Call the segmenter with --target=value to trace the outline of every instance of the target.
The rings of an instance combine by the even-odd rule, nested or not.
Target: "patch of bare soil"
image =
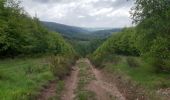
[[[97,69],[96,69],[93,67],[88,59],[86,59],[85,62],[87,62],[91,67],[91,69],[96,79],[96,80],[91,81],[90,84],[87,85],[87,89],[96,93],[96,96],[98,100],[116,100],[114,99],[119,100],[126,100],[124,96],[123,98],[123,96],[119,91],[115,84],[113,83],[108,83],[110,82],[103,80],[108,78],[105,78],[105,76],[103,76],[101,72]]]
[[[161,95],[162,96],[164,96],[165,100],[169,99],[170,97],[170,88],[165,88],[167,89],[161,89],[157,90],[157,93]]]
[[[42,90],[40,95],[39,96],[37,100],[47,100],[52,97],[55,96],[56,92],[56,83],[57,82],[53,81],[51,83]]]
[[[149,98],[145,95],[146,91],[138,85],[133,82],[127,78],[127,80],[125,77],[115,73],[108,73],[108,71],[102,71],[102,72],[106,78],[104,79],[107,81],[114,82],[114,83],[119,90],[126,99],[127,100],[149,100],[151,99],[147,99]],[[152,100],[156,100],[158,99],[154,99]],[[159,98],[158,100],[160,100]]]
[[[78,71],[77,67],[74,67],[71,73],[71,76],[67,77],[65,81],[65,88],[63,92],[62,93],[61,100],[73,100],[75,96],[74,91],[75,90],[77,86],[78,76]]]

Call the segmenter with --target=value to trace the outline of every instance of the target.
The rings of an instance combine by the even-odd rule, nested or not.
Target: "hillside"
[[[101,38],[107,38],[113,34],[114,33],[122,31],[121,30],[121,28],[115,28],[111,29],[103,29],[94,31],[89,35],[93,35],[92,36],[100,39]]]
[[[121,28],[112,28],[114,29],[108,28],[88,28],[78,27],[66,25],[52,22],[46,22],[42,21],[43,25],[49,29],[49,30],[61,33],[63,37],[64,36],[65,38],[72,39],[83,40],[87,40],[97,38],[102,38],[100,39],[106,38],[112,34],[112,33],[121,31]]]
[[[65,41],[65,39],[56,32],[51,32],[41,25],[41,23],[38,18],[31,17],[25,13],[24,9],[20,8],[18,0],[0,0],[0,58],[0,96],[1,100],[40,100],[36,99],[39,92],[46,85],[52,80],[59,79],[66,76],[70,71],[70,67],[74,62],[76,53],[73,47]]]
[[[24,7],[20,6],[20,0],[0,0],[0,100],[170,100],[170,28],[170,4],[169,0],[132,0],[135,5],[131,8],[130,14],[133,22],[133,26],[122,29],[118,28],[107,28],[112,26],[119,27],[127,25],[125,15],[130,11],[124,11],[129,7],[123,5],[130,5],[125,2],[130,0],[112,0],[97,0],[93,2],[85,0],[78,1],[72,0],[61,0],[57,2],[54,0],[21,0],[29,5],[28,9],[32,12],[37,11],[34,17],[27,12]],[[48,20],[57,20],[70,24],[66,25],[50,22],[42,22],[42,17]],[[86,27],[78,27],[80,25],[86,25]],[[89,26],[93,27],[98,26],[97,28],[90,28]],[[36,9],[36,6],[43,8]],[[77,27],[68,25],[77,25]],[[40,19],[36,18],[40,15]],[[79,9],[88,7],[86,9]],[[70,16],[72,15],[77,17]]]

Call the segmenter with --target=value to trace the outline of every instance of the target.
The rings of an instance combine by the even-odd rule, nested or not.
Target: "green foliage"
[[[92,54],[105,40],[106,39],[93,39],[95,40],[91,40],[88,45],[86,49],[88,49],[88,54]]]
[[[126,28],[121,32],[114,35],[110,38],[93,53],[92,58],[98,62],[102,62],[105,57],[106,59],[108,55],[113,55],[114,57],[114,54],[122,55],[139,56],[143,57],[153,65],[157,70],[162,71],[170,71],[170,66],[168,62],[170,61],[170,32],[170,27],[169,29],[170,23],[169,24],[170,18],[170,2],[167,0],[136,0],[135,5],[132,10],[132,17],[137,26],[133,28]]]
[[[136,21],[137,23],[145,20],[149,18],[153,18],[154,16],[154,18],[161,17],[168,18],[168,16],[166,16],[167,12],[170,8],[169,4],[170,6],[170,4],[169,0],[135,0],[135,5],[132,10],[132,17],[135,23]]]
[[[128,57],[127,60],[127,64],[128,62],[129,67],[139,67],[139,62],[135,59],[137,58],[132,57]]]
[[[60,79],[64,78],[65,76],[69,74],[70,71],[73,64],[73,62],[71,62],[71,57],[70,59],[65,57],[65,58],[61,56],[57,55],[59,56],[53,56],[49,58],[50,66],[50,68],[52,72],[54,75],[55,76]]]
[[[142,56],[146,56],[144,57],[150,59],[154,66],[160,70],[165,70],[170,71],[168,65],[167,65],[164,63],[168,60],[170,60],[170,33],[170,27],[169,29],[170,22],[169,24],[170,18],[170,2],[167,0],[136,0],[136,4],[134,8],[134,13],[132,14],[135,22],[136,21],[138,23],[136,28],[138,37],[137,36],[138,42],[137,40],[137,45],[140,51]]]
[[[93,53],[105,40],[106,39],[95,39],[88,41],[84,41],[72,40],[68,41],[71,43],[71,46],[72,44],[75,50],[78,54],[80,56],[84,57],[88,56],[88,55]]]
[[[114,58],[115,54],[124,55],[129,55],[138,56],[139,54],[139,50],[137,49],[135,41],[136,41],[136,34],[135,29],[131,28],[127,29],[126,27],[122,32],[116,34],[111,37],[105,42],[92,54],[92,58],[94,62],[99,62],[99,64],[96,65],[100,65],[100,62],[101,62],[107,59],[107,60],[112,59]],[[115,62],[117,62],[116,60]]]
[[[0,37],[0,57],[5,56],[11,56],[24,55],[42,53],[43,53],[64,54],[62,55],[66,54],[70,55],[74,53],[74,51],[70,45],[65,42],[61,36],[57,33],[50,32],[43,27],[37,18],[31,18],[21,7],[20,9],[19,3],[18,1],[8,0],[9,1],[3,0],[4,1],[1,0],[0,7],[1,7],[0,12]]]

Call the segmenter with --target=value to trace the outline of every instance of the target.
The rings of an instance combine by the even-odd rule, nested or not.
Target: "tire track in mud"
[[[95,92],[98,100],[116,100],[114,99],[119,100],[126,100],[125,98],[119,91],[115,84],[116,83],[109,83],[103,79],[105,78],[100,71],[100,70],[97,69],[93,67],[89,60],[87,59],[84,61],[89,64],[91,68],[92,72],[94,75],[96,79],[90,82],[90,84],[88,84],[87,89],[91,90],[91,91]]]
[[[75,96],[75,93],[74,93],[77,86],[78,76],[79,69],[76,67],[74,67],[71,73],[71,76],[67,77],[65,81],[65,88],[63,92],[62,93],[61,100],[74,100]]]
[[[86,83],[88,84],[83,85],[84,90],[90,91],[94,93],[95,95],[92,96],[95,98],[91,100],[126,100],[124,96],[120,93],[114,82],[110,82],[106,81],[107,79],[103,73],[99,70],[93,67],[89,60],[87,59],[79,59],[81,60],[77,61],[76,65],[72,70],[70,76],[69,76],[64,80],[65,84],[64,89],[62,92],[61,96],[61,100],[80,100],[76,98],[77,94],[77,91],[79,87],[79,82],[82,76],[84,78],[82,79],[88,79],[90,78],[89,82]],[[51,96],[55,96],[56,91],[57,91],[55,87],[56,87],[56,83],[54,83],[50,85],[49,86],[46,90],[43,91],[40,99],[37,100],[48,100]],[[86,70],[85,71],[86,74],[85,75],[81,76],[79,75],[81,71],[80,70],[82,66],[81,67],[81,63],[85,65],[86,66],[84,66]],[[85,81],[87,80],[83,80]]]

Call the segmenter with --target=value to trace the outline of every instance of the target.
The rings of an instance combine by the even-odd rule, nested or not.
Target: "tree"
[[[52,53],[58,55],[58,54],[65,55],[74,55],[74,51],[71,46],[67,44],[64,40],[58,33],[54,33],[50,32],[45,28],[43,27],[38,19],[39,18],[33,18],[28,15],[19,5],[20,2],[16,0],[0,0],[0,57],[5,56],[11,56],[13,57],[21,54],[24,55],[34,54],[41,53]]]
[[[167,41],[170,41],[170,22],[170,1],[168,0],[136,0],[135,4],[136,4],[134,8],[133,6],[132,13],[132,18],[137,25],[136,30],[137,28],[138,38],[138,47],[140,50],[143,56],[147,56],[147,58],[152,58],[157,60],[151,60],[154,62],[154,66],[164,70],[168,70],[166,69],[168,68],[163,66],[169,66],[164,63],[168,59],[170,59],[170,43]]]

